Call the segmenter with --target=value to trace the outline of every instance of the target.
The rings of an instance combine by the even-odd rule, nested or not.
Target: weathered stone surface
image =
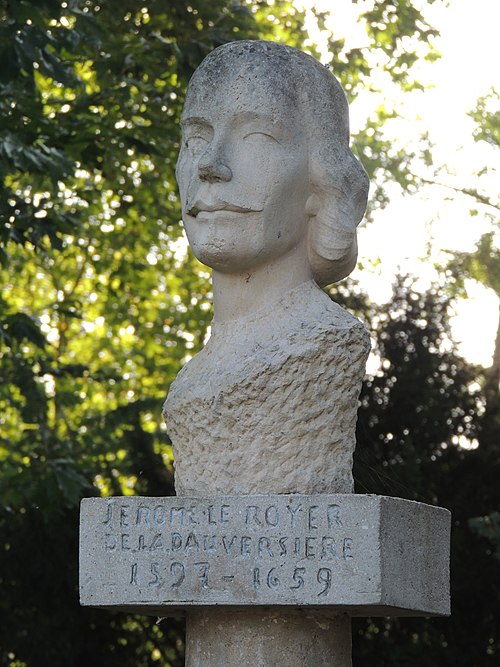
[[[209,343],[179,374],[170,391],[164,413],[174,450],[176,489],[180,495],[204,495],[250,493],[343,493],[352,491],[352,456],[355,445],[355,428],[359,394],[369,347],[369,336],[361,324],[332,301],[313,283],[309,282],[295,289],[273,308],[262,309],[252,316],[233,322],[215,323]]]
[[[449,513],[445,510],[414,502],[379,496],[339,494],[335,495],[289,495],[206,498],[138,498],[87,499],[82,501],[80,552],[81,604],[163,615],[174,609],[188,609],[194,606],[306,606],[363,615],[412,615],[449,613]]]
[[[354,267],[357,253],[356,228],[364,214],[368,188],[366,173],[350,150],[348,106],[342,88],[330,71],[309,55],[282,44],[262,41],[239,41],[217,48],[201,64],[190,81],[181,121],[183,139],[177,165],[177,173],[185,228],[194,254],[218,274],[245,276],[249,292],[254,290],[254,281],[268,274],[267,292],[258,293],[259,300],[266,302],[273,289],[273,279],[281,280],[279,268],[285,257],[287,281],[279,286],[292,285],[306,268],[319,285],[330,284],[348,275]]]
[[[350,150],[347,102],[340,86],[329,70],[306,54],[278,43],[241,41],[222,46],[207,57],[190,81],[182,118],[183,139],[177,167],[185,230],[195,256],[213,269],[214,318],[211,338],[204,350],[190,361],[172,384],[163,412],[174,449],[176,490],[179,495],[209,495],[237,493],[283,493],[348,492],[352,490],[352,457],[357,405],[370,339],[360,323],[328,298],[318,287],[347,276],[357,262],[356,228],[365,210],[368,184],[366,174]]]

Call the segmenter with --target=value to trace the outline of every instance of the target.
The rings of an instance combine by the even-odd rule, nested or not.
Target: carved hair
[[[309,55],[286,45],[265,41],[239,41],[223,45],[209,54],[200,67],[205,76],[207,68],[217,77],[228,76],[240,70],[253,73],[258,69],[259,75],[268,78],[277,94],[283,96],[289,104],[299,108],[299,117],[306,119],[305,125],[308,141],[310,180],[313,193],[306,205],[310,216],[309,233],[309,259],[315,281],[323,286],[345,278],[354,268],[357,256],[356,228],[365,212],[369,184],[366,172],[349,148],[349,121],[347,100],[339,83],[330,71]],[[255,69],[249,69],[249,64],[255,65]],[[198,78],[195,72],[192,83]]]

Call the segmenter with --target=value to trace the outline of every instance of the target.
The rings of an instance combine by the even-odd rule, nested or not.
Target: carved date
[[[277,568],[272,568],[261,573],[261,568],[255,567],[252,572],[252,579],[253,587],[256,591],[262,587],[272,590],[277,590],[285,587],[292,591],[297,591],[304,588],[307,576],[311,577],[313,569],[307,574],[306,567],[295,567],[291,577],[287,577],[278,574]],[[321,585],[316,595],[321,596],[326,596],[332,588],[332,569],[323,567],[316,570],[316,582]]]

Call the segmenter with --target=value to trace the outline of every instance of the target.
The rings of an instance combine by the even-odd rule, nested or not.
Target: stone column
[[[350,619],[347,614],[331,616],[300,609],[287,611],[274,609],[258,609],[251,610],[216,610],[199,609],[188,614],[186,633],[186,667],[232,667],[249,664],[256,667],[348,667],[352,666]]]

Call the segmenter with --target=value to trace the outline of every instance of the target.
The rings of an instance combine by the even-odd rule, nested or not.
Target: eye
[[[204,150],[208,144],[208,139],[200,135],[192,135],[194,136],[189,136],[185,138],[184,142],[184,146],[189,150],[194,153],[198,153]]]
[[[269,133],[260,131],[255,131],[249,133],[244,136],[244,140],[257,141],[267,142],[271,141],[272,142],[279,143],[277,139]]]

